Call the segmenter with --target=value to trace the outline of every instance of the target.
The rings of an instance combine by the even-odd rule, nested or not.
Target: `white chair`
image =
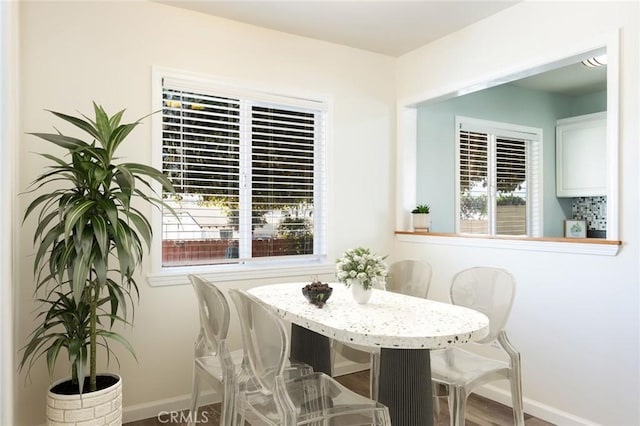
[[[429,290],[432,272],[431,265],[425,261],[413,259],[407,259],[393,262],[389,267],[389,273],[382,289],[393,292],[422,298],[426,298]],[[378,398],[378,392],[380,361],[380,349],[344,343],[336,341],[332,341],[332,366],[334,365],[335,355],[337,351],[341,352],[347,359],[356,360],[355,356],[349,355],[354,351],[361,351],[369,353],[370,375],[370,397],[376,401]]]
[[[515,279],[510,273],[503,269],[488,267],[475,267],[461,271],[455,275],[450,290],[450,295],[452,303],[470,308],[481,312],[488,316],[490,321],[490,333],[476,344],[487,345],[497,340],[509,359],[509,363],[485,357],[457,347],[453,347],[431,352],[431,361],[432,381],[436,384],[444,385],[448,392],[449,409],[451,417],[451,425],[460,426],[465,425],[465,409],[467,396],[478,387],[492,381],[503,379],[510,380],[513,411],[514,425],[524,426],[524,416],[522,392],[520,354],[509,341],[505,328],[511,309],[515,293]]]
[[[243,366],[249,380],[242,382],[238,388],[234,408],[236,410],[234,424],[244,425],[246,420],[253,426],[259,425],[286,426],[330,424],[334,426],[377,425],[391,425],[388,409],[375,401],[366,398],[351,391],[324,373],[315,373],[288,379],[283,373],[290,347],[290,341],[283,322],[271,308],[253,296],[241,290],[231,289],[229,294],[237,309],[241,325],[246,362]],[[242,383],[250,383],[251,387],[243,386]]]
[[[222,392],[222,403],[220,425],[228,426],[232,424],[235,393],[240,377],[237,373],[244,359],[244,353],[242,349],[231,352],[228,349],[226,340],[229,328],[230,318],[230,309],[227,300],[222,292],[212,283],[196,275],[188,275],[197,297],[200,320],[200,332],[195,342],[194,355],[193,386],[188,424],[192,425],[198,421],[198,403],[200,394],[202,377],[213,384],[218,392]],[[302,363],[293,363],[286,366],[285,373],[292,377],[313,373],[312,367]]]

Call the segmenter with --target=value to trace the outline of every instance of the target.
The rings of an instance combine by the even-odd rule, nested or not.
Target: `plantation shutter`
[[[472,119],[459,118],[457,122],[458,132],[458,199],[459,209],[458,232],[463,233],[498,235],[540,235],[540,200],[541,195],[539,178],[540,134],[532,130],[523,129],[518,126]]]
[[[169,214],[165,214],[164,239],[196,239],[207,238],[218,224],[223,225],[227,220],[223,210],[213,210],[207,207],[217,204],[239,205],[240,135],[240,103],[238,99],[220,97],[202,92],[197,93],[172,87],[169,83],[163,86],[163,130],[162,145],[163,169],[174,185],[177,193],[183,197],[202,195],[209,202],[190,208],[188,212],[178,212],[178,219]],[[231,215],[231,220],[237,223],[238,217],[236,213]]]
[[[297,250],[302,254],[313,254],[313,239],[308,237],[313,227],[313,214],[315,178],[314,162],[317,113],[272,106],[254,105],[252,109],[252,156],[251,160],[252,182],[251,200],[252,223],[260,226],[260,221],[265,219],[263,212],[287,211],[287,216],[282,219],[287,226],[280,232],[298,241]]]
[[[528,185],[527,189],[528,193],[527,214],[527,236],[538,237],[542,235],[542,199],[543,195],[542,190],[542,167],[541,160],[542,156],[541,147],[541,142],[531,141],[527,144],[527,179]]]
[[[527,235],[527,217],[526,213],[527,195],[527,174],[526,170],[527,160],[526,140],[518,139],[496,138],[496,184],[497,196],[495,213],[496,235]],[[519,200],[522,200],[522,204],[518,204]]]
[[[489,234],[489,223],[487,219],[487,204],[489,192],[488,157],[488,135],[483,133],[459,130],[459,163],[460,209],[459,228],[458,232],[462,233],[483,234]]]
[[[257,259],[282,257],[318,258],[325,253],[324,233],[325,227],[321,206],[324,198],[324,106],[319,102],[296,98],[285,98],[257,93],[235,93],[225,88],[212,88],[199,81],[165,78],[163,82],[163,169],[175,185],[177,196],[172,202],[178,215],[178,220],[167,211],[163,211],[163,266],[178,266],[223,263],[243,263]]]

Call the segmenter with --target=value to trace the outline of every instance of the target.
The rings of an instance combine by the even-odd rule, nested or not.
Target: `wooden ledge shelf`
[[[532,237],[488,236],[481,235],[403,231],[395,231],[396,237],[401,241],[462,246],[497,248],[550,252],[615,256],[622,246],[622,242],[617,240],[611,240],[592,238]]]

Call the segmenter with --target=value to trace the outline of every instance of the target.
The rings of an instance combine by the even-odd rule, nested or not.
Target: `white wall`
[[[328,193],[330,233],[329,258],[331,262],[346,248],[362,244],[379,251],[391,247],[393,220],[389,213],[393,192],[392,180],[394,95],[393,79],[394,63],[392,58],[258,28],[154,3],[142,2],[21,2],[21,122],[19,147],[19,188],[22,192],[41,171],[44,163],[34,153],[49,149],[25,132],[50,131],[57,122],[45,109],[72,113],[76,111],[91,114],[91,101],[95,100],[112,113],[126,107],[125,119],[134,120],[151,112],[151,66],[157,65],[199,73],[278,91],[312,93],[330,96],[333,100],[333,134],[327,152],[329,179]],[[141,278],[141,301],[136,310],[135,327],[125,332],[136,349],[138,364],[125,352],[119,350],[121,367],[114,363],[109,367],[124,377],[125,422],[138,415],[153,415],[159,410],[182,404],[190,391],[192,347],[197,330],[197,317],[194,296],[189,286],[150,287]],[[22,346],[33,325],[32,239],[34,223],[29,220],[19,232],[18,294],[16,347]],[[48,379],[43,362],[33,369],[30,382],[24,383],[24,374],[18,378],[16,425],[32,425],[44,422],[45,396]],[[122,152],[130,161],[151,162],[150,120],[138,129]],[[268,283],[259,281],[220,283],[224,287],[246,287]],[[24,194],[17,199],[21,213],[33,196]],[[60,367],[57,377],[68,374]]]
[[[525,2],[399,58],[397,65],[397,94],[401,104],[406,100],[419,100],[421,96],[467,87],[472,83],[522,70],[544,58],[562,55],[596,36],[621,29],[620,118],[620,236],[623,246],[616,257],[436,245],[429,239],[413,240],[397,238],[393,257],[421,257],[431,262],[434,268],[431,295],[446,301],[448,286],[454,273],[461,269],[476,265],[492,265],[506,268],[513,272],[518,282],[518,291],[508,329],[513,342],[522,353],[524,396],[527,411],[558,424],[639,425],[640,421],[638,404],[640,371],[639,290],[638,164],[639,70],[639,2]],[[495,388],[487,392],[495,397],[503,397]]]
[[[523,354],[524,390],[530,412],[564,424],[593,422],[605,425],[640,425],[638,410],[639,310],[638,147],[638,3],[524,3],[396,60],[383,56],[252,27],[152,3],[132,2],[21,2],[21,66],[18,186],[21,192],[42,169],[42,161],[31,153],[44,148],[24,132],[50,130],[55,122],[43,109],[89,112],[91,99],[103,104],[110,111],[127,108],[126,118],[134,120],[151,110],[151,65],[162,65],[277,89],[321,93],[334,97],[334,135],[329,149],[330,259],[357,243],[394,257],[424,257],[434,265],[432,295],[443,300],[452,275],[464,267],[479,264],[503,266],[515,273],[519,287],[510,327],[512,338]],[[393,127],[396,92],[399,100],[439,89],[457,87],[517,66],[523,68],[548,52],[566,49],[599,31],[608,31],[622,26],[622,76],[620,166],[621,209],[620,232],[624,247],[616,257],[510,251],[393,241]],[[151,288],[141,279],[141,301],[136,312],[134,329],[126,332],[137,350],[138,364],[122,351],[120,369],[114,364],[109,368],[125,376],[125,417],[163,407],[182,403],[190,390],[191,348],[198,327],[192,290],[186,286]],[[33,326],[32,222],[27,222],[18,233],[17,325],[16,352]],[[17,377],[16,426],[44,423],[44,395],[48,380],[43,363],[33,370],[30,382]],[[151,162],[150,125],[144,125],[135,132],[136,142],[122,152],[134,161]],[[266,281],[220,283],[224,286],[249,287]],[[22,212],[30,198],[25,194],[17,199]]]
[[[0,246],[0,413],[0,424],[13,424],[15,371],[14,342],[14,252],[15,233],[13,224],[16,210],[15,202],[16,170],[15,164],[16,148],[13,142],[17,135],[17,79],[18,75],[17,44],[17,23],[18,9],[15,3],[1,2],[0,8],[0,203],[3,207],[0,211],[0,233],[3,237]]]

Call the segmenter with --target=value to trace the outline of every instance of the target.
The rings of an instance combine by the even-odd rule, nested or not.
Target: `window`
[[[457,232],[464,233],[490,235],[541,236],[541,218],[540,163],[542,130],[520,126],[461,117],[456,117],[457,139],[457,173],[456,189]]]
[[[202,265],[243,264],[289,260],[316,260],[325,254],[325,232],[323,202],[325,181],[324,166],[325,104],[320,102],[231,89],[200,80],[164,75],[162,81],[162,168],[175,186],[176,194],[163,193],[163,197],[176,214],[164,208],[162,215],[162,268]]]

